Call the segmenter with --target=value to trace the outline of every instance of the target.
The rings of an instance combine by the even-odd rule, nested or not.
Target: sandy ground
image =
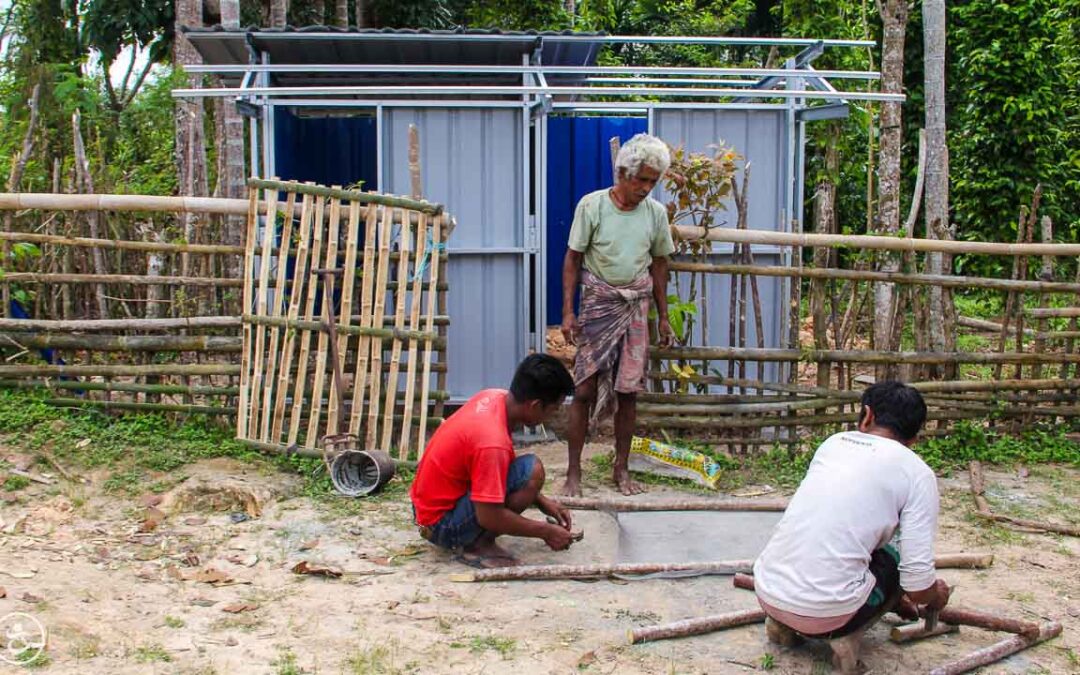
[[[154,529],[145,523],[148,500],[104,495],[99,474],[87,485],[31,486],[0,501],[0,617],[14,611],[32,614],[49,628],[47,673],[615,673],[743,673],[761,669],[764,660],[775,673],[828,673],[827,650],[820,644],[787,651],[766,645],[761,625],[692,638],[629,647],[624,640],[629,628],[755,606],[753,595],[733,588],[729,577],[647,581],[455,583],[448,576],[468,570],[420,540],[411,524],[409,505],[400,487],[378,501],[313,500],[296,495],[297,479],[262,466],[215,460],[179,469],[175,478],[244,485],[264,499],[261,516],[233,524],[228,503],[183,505],[174,513],[173,494],[156,507],[168,514]],[[963,476],[942,479],[943,507],[939,552],[991,550],[998,556],[993,568],[981,571],[946,570],[942,576],[957,587],[953,603],[1028,618],[1054,617],[1065,625],[1064,636],[981,671],[985,673],[1079,673],[1080,660],[1080,540],[1007,530],[974,523]],[[1033,467],[1029,473],[988,472],[989,494],[995,505],[1077,521],[1079,471],[1055,467]],[[918,673],[1000,638],[974,628],[923,643],[895,646],[886,639],[887,626],[878,626],[869,636],[863,657],[873,673]],[[567,553],[553,553],[533,540],[509,540],[508,547],[530,562],[611,562],[614,544],[610,518],[600,513],[576,512],[587,538]],[[339,579],[293,574],[290,569],[299,561],[333,566],[346,573]],[[534,447],[558,478],[565,463],[562,444]],[[587,494],[604,494],[608,488],[590,482]],[[724,533],[717,533],[717,558],[723,558]],[[653,487],[652,494],[673,492],[672,488]]]

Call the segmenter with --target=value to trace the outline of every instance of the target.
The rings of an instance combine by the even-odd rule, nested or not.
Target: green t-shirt
[[[654,258],[671,255],[675,249],[670,232],[666,210],[658,201],[648,197],[632,211],[620,211],[612,201],[606,188],[586,195],[578,202],[568,241],[569,248],[584,255],[584,267],[612,286],[628,285],[646,271]]]

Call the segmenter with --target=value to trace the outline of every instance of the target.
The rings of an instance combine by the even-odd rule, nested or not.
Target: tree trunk
[[[204,113],[202,98],[177,99],[175,116],[176,140],[175,144],[180,194],[190,196],[206,196],[208,192],[206,168],[207,164],[203,121]],[[174,46],[173,63],[176,68],[202,63],[199,54],[179,28],[184,25],[197,27],[202,25],[202,0],[178,0],[176,4],[176,35]],[[197,220],[193,214],[183,214],[185,241],[193,244],[198,238],[196,228]],[[190,275],[190,258],[184,253],[181,257],[181,269],[183,277]],[[198,85],[199,75],[189,73],[187,86],[193,88]]]
[[[287,22],[288,4],[288,0],[270,0],[269,11],[269,26],[273,28],[282,28],[286,26]]]
[[[896,102],[883,102],[880,117],[880,139],[877,219],[874,224],[874,234],[896,236],[900,229],[900,189],[901,175],[902,117],[901,104]],[[901,93],[903,89],[903,57],[908,11],[906,0],[886,0],[878,5],[883,23],[882,69],[882,91],[886,93]],[[878,350],[895,350],[893,321],[897,296],[895,284],[875,284],[874,295],[874,348]],[[879,259],[879,270],[893,272],[899,270],[899,256],[894,253],[882,253]],[[888,367],[878,367],[877,372],[879,379],[890,375]]]
[[[81,129],[81,116],[77,109],[72,117],[73,137],[77,183],[87,193],[94,193],[94,184],[86,154]],[[96,300],[100,319],[109,319],[109,312],[106,291],[104,284],[96,284],[95,289]],[[103,251],[99,248],[95,248],[91,251],[95,275],[106,275]],[[90,236],[94,238],[99,238],[99,219],[100,213],[96,211],[87,212]]]
[[[27,129],[24,136],[21,150],[12,163],[7,183],[7,192],[17,192],[34,145],[34,137],[38,119],[38,106],[40,98],[40,84],[35,84],[29,104],[30,114]],[[2,299],[3,307],[0,315],[6,317],[10,316],[11,307],[10,284],[3,284],[2,291]],[[13,261],[10,244],[5,241],[2,247],[3,260],[0,264],[0,270],[7,272]],[[9,211],[4,213],[3,222],[3,229],[11,232],[14,213]]]
[[[247,196],[246,185],[244,123],[234,104],[226,99],[218,99],[220,106],[216,118],[219,125],[219,183],[222,196],[229,198],[243,198]],[[243,244],[243,236],[246,225],[246,217],[242,215],[229,215],[224,218],[222,244],[239,246]],[[222,0],[222,26],[227,29],[239,29],[240,25],[239,0]],[[225,272],[227,276],[236,277],[241,276],[242,258],[235,256],[226,256],[227,268]]]
[[[945,0],[924,0],[922,7],[924,50],[925,124],[927,144],[927,157],[925,191],[926,238],[954,239],[948,213],[948,151],[946,139],[945,80],[946,20]],[[954,337],[954,313],[947,308],[952,302],[952,293],[943,288],[931,287],[929,293],[929,305],[928,310],[930,349],[936,351],[953,351]],[[930,253],[927,257],[928,272],[932,274],[944,274],[951,270],[951,257],[940,253]],[[946,367],[945,378],[950,379],[956,375]]]
[[[348,17],[348,0],[335,0],[335,6],[334,25],[341,28],[348,28],[349,24]]]
[[[826,168],[825,177],[819,184],[816,192],[814,216],[814,228],[816,233],[829,234],[835,232],[836,177],[839,170],[839,155],[836,144],[840,129],[839,123],[831,122],[829,126],[825,162]],[[826,279],[811,280],[810,299],[815,349],[828,349],[828,317],[826,311]],[[814,248],[814,268],[824,269],[830,266],[831,251],[823,247]],[[831,364],[823,363],[817,365],[817,386],[827,387],[829,385]]]
[[[371,14],[373,9],[370,6],[370,2],[367,0],[356,0],[355,6],[356,16],[356,26],[359,28],[366,28],[371,27],[373,23]]]
[[[312,4],[313,12],[315,16],[315,23],[318,25],[326,25],[326,15],[325,0],[313,0]]]

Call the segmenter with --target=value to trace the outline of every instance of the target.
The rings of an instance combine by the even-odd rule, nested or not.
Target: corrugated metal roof
[[[266,53],[271,64],[476,65],[520,66],[523,58],[539,48],[544,65],[583,66],[594,65],[601,43],[587,40],[546,42],[542,38],[549,36],[591,37],[603,34],[568,31],[510,31],[467,29],[454,30],[341,28],[320,26],[227,30],[220,26],[204,28],[181,27],[208,65],[239,65],[249,63],[252,53]],[[292,73],[273,75],[273,83],[278,86],[371,85],[392,79],[395,84],[514,84],[520,82],[520,76],[511,75],[459,76],[424,74],[396,74],[390,78],[383,74],[360,73]],[[560,83],[570,82],[577,78],[560,78]],[[237,82],[239,77],[227,77],[226,81]]]

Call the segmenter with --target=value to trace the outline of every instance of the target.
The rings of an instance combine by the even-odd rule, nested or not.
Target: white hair
[[[643,165],[655,170],[662,176],[670,166],[671,161],[669,148],[665,142],[654,136],[643,133],[634,136],[621,147],[616,158],[616,167],[627,177],[636,176]]]

